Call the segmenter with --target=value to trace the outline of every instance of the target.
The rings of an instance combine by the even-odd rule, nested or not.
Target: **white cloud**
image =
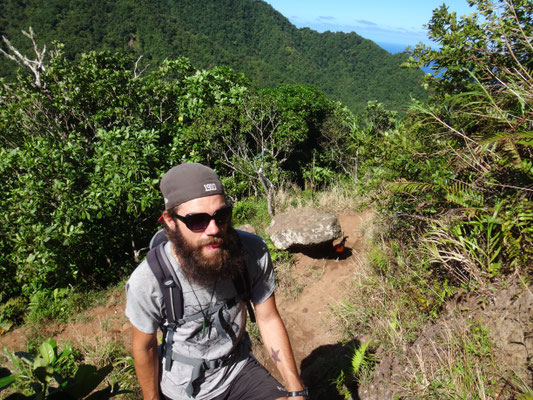
[[[373,21],[365,20],[355,20],[353,24],[345,24],[337,23],[335,17],[319,17],[310,21],[300,20],[292,17],[291,22],[298,27],[308,27],[319,32],[329,31],[336,32],[354,32],[363,37],[371,40],[377,42],[396,43],[406,45],[414,45],[420,42],[429,42],[426,30],[418,28],[409,28],[394,26],[379,25]]]
[[[375,26],[376,26],[378,25],[374,22],[365,20],[356,20],[355,22],[359,24]]]

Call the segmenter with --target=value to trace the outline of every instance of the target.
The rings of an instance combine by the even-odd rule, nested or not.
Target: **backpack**
[[[203,316],[202,311],[184,318],[184,311],[182,287],[176,274],[163,248],[168,240],[165,229],[160,229],[152,238],[150,242],[150,250],[146,257],[149,266],[157,280],[161,290],[166,311],[163,322],[160,327],[163,333],[163,342],[160,348],[160,356],[165,355],[165,370],[170,371],[173,359],[193,366],[194,368],[189,385],[186,390],[189,397],[193,397],[193,382],[202,375],[205,369],[216,368],[233,359],[227,356],[223,359],[211,360],[189,358],[172,352],[173,335],[176,329],[185,323]],[[242,272],[232,280],[237,292],[237,297],[221,305],[212,307],[206,311],[212,314],[218,313],[222,306],[233,307],[239,298],[245,301],[251,322],[255,322],[255,315],[251,302],[251,286],[248,269],[244,268]],[[221,324],[217,315],[216,329],[221,336],[228,337]]]

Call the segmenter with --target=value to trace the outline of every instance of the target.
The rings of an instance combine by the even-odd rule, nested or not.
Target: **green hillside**
[[[354,33],[321,33],[308,29],[298,29],[268,4],[259,0],[169,0],[139,1],[119,0],[115,2],[104,1],[30,0],[24,2],[4,0],[0,3],[0,34],[7,36],[17,48],[28,51],[28,42],[24,41],[20,32],[32,26],[40,44],[50,44],[55,40],[64,43],[66,56],[72,58],[91,50],[117,50],[144,56],[144,61],[154,66],[167,58],[188,57],[197,68],[210,68],[217,65],[227,65],[240,72],[244,72],[259,87],[270,87],[281,83],[316,85],[334,100],[340,100],[353,110],[361,110],[369,100],[378,100],[393,108],[402,108],[411,96],[424,99],[425,95],[419,84],[423,72],[399,69],[405,58],[404,54],[391,55],[374,43]],[[14,76],[13,63],[2,57],[0,61],[1,76]]]

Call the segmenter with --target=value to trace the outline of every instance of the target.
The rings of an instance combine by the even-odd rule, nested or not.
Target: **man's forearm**
[[[277,309],[274,295],[263,302],[255,305],[255,311],[257,323],[260,330],[263,342],[272,359],[275,363],[283,378],[286,389],[290,392],[298,392],[304,389],[303,383],[299,375],[287,332],[285,326]],[[303,400],[304,396],[294,397],[294,400]]]
[[[144,400],[159,400],[159,363],[157,351],[157,341],[155,340],[149,343],[137,343],[134,341],[132,350],[134,359],[134,363],[137,376],[143,395]]]
[[[284,380],[287,391],[298,391],[303,389],[303,385],[299,375],[287,332],[281,318],[275,318],[260,325],[260,329],[265,347],[271,358],[280,372]]]

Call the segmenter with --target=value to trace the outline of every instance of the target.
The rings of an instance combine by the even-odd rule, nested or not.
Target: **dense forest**
[[[31,49],[20,33],[33,27],[37,41],[41,45],[59,41],[65,45],[64,54],[70,61],[82,53],[94,50],[119,51],[144,57],[143,62],[155,68],[165,59],[173,59],[183,56],[189,58],[196,68],[205,68],[226,65],[247,75],[254,84],[262,88],[283,84],[314,84],[333,99],[341,101],[354,111],[361,111],[369,100],[377,100],[393,108],[403,108],[411,96],[424,100],[425,93],[420,86],[423,72],[399,68],[407,56],[403,54],[391,55],[371,41],[363,38],[355,33],[318,33],[309,29],[297,29],[284,17],[263,1],[243,0],[220,1],[214,0],[132,1],[122,0],[114,2],[99,0],[93,2],[60,0],[48,1],[33,0],[29,1],[3,0],[0,4],[0,35],[6,36],[19,49],[26,51]],[[14,76],[14,65],[2,57],[0,61],[1,75]]]
[[[235,207],[236,220],[253,219],[278,190],[289,187],[312,204],[314,192],[339,187],[377,210],[381,230],[366,260],[374,274],[368,282],[359,282],[365,291],[346,308],[342,324],[352,337],[365,332],[372,354],[366,359],[370,371],[384,354],[410,357],[405,348],[422,335],[422,328],[447,314],[446,301],[475,295],[488,308],[492,293],[518,286],[512,300],[531,293],[533,257],[533,46],[533,3],[525,0],[507,1],[472,0],[479,13],[460,18],[443,6],[435,10],[427,28],[439,49],[418,45],[406,61],[414,69],[430,65],[434,72],[423,80],[429,92],[427,101],[413,100],[405,114],[398,114],[382,102],[370,101],[359,114],[315,86],[300,84],[266,85],[225,65],[202,68],[186,57],[167,59],[166,42],[159,42],[156,33],[176,28],[189,32],[190,43],[176,45],[211,52],[199,44],[220,40],[200,33],[201,21],[162,25],[150,33],[134,29],[139,3],[93,4],[87,13],[105,19],[121,14],[125,20],[110,24],[121,33],[110,34],[59,1],[24,7],[16,1],[3,2],[2,27],[6,33],[5,15],[25,14],[37,31],[47,21],[47,32],[95,32],[77,40],[109,48],[78,54],[75,41],[43,46],[43,37],[30,30],[5,47],[6,54],[23,65],[24,57],[14,52],[18,45],[29,60],[12,79],[0,78],[0,327],[6,331],[30,315],[53,317],[64,312],[76,313],[86,292],[103,289],[124,279],[142,258],[163,206],[157,187],[163,172],[180,161],[203,162],[217,170]],[[491,328],[470,320],[464,331],[432,344],[446,347],[441,365],[433,371],[424,370],[424,360],[409,359],[404,368],[414,368],[413,379],[397,389],[406,398],[528,399],[532,383],[500,363],[494,346],[486,339]],[[341,45],[341,38],[373,45],[355,35],[317,34],[308,30],[296,30],[263,2],[234,2],[230,4],[254,5],[278,20],[261,39],[277,40],[300,62],[298,47],[317,42],[310,38],[332,39],[328,49]],[[181,2],[181,11],[168,4],[165,10],[177,20],[180,13],[209,15],[216,2],[194,11],[193,2]],[[228,26],[218,36],[234,42],[234,50],[247,41]],[[145,25],[161,11],[154,2],[146,5]],[[154,63],[149,69],[138,62],[137,44]],[[284,31],[297,32],[301,40],[292,48],[285,41]],[[300,74],[305,68],[297,62],[284,66]],[[215,56],[238,57],[229,46]],[[268,212],[261,213],[260,224],[268,223]],[[363,378],[342,376],[339,387],[348,380]],[[122,52],[111,51],[126,39]],[[531,364],[520,367],[530,376]],[[153,42],[152,55],[144,45]],[[333,68],[335,56],[325,66]]]

